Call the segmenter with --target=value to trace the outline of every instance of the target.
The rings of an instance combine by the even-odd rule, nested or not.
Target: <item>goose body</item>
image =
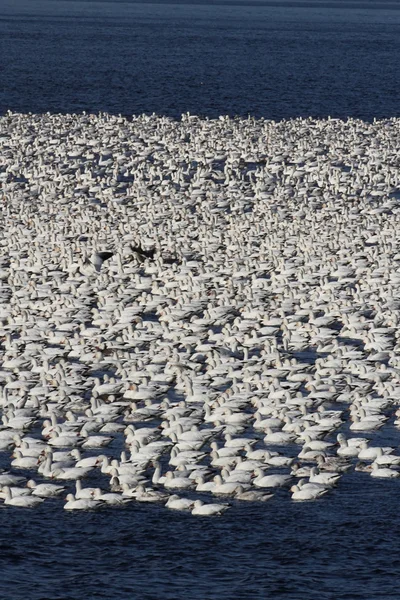
[[[228,505],[220,504],[206,504],[201,500],[196,500],[191,511],[192,515],[201,516],[213,516],[222,515],[229,507]]]
[[[16,475],[11,473],[0,473],[0,487],[17,485],[26,481],[26,477]]]
[[[176,495],[171,495],[166,503],[166,507],[172,510],[184,511],[188,511],[192,509],[194,505],[194,501],[187,498],[183,498]]]
[[[170,489],[188,489],[193,487],[193,481],[189,478],[177,476],[174,472],[170,471],[166,473],[165,480],[163,484],[165,488]]]
[[[292,500],[299,501],[309,501],[314,500],[322,496],[328,492],[328,488],[308,488],[302,487],[302,488],[297,485],[291,487],[291,496]]]
[[[242,501],[253,502],[264,502],[272,498],[274,494],[265,493],[259,490],[246,490],[243,486],[239,486],[236,491],[235,495],[235,499]]]
[[[107,436],[89,436],[82,442],[81,447],[84,448],[100,448],[108,446],[113,440],[113,437]]]
[[[104,505],[104,502],[101,500],[90,498],[86,498],[76,499],[73,494],[68,494],[66,498],[66,502],[63,508],[66,510],[95,510],[99,508]]]
[[[31,489],[33,496],[37,496],[41,498],[45,498],[58,496],[62,494],[66,487],[54,484],[48,483],[36,484],[35,480],[31,480],[27,482],[27,487]]]
[[[74,495],[76,500],[85,499],[90,499],[94,497],[96,492],[98,492],[98,488],[90,487],[83,487],[80,479],[75,480],[75,491]]]
[[[135,496],[136,500],[140,502],[167,502],[168,498],[170,497],[169,494],[161,491],[148,488],[141,484],[137,487]]]
[[[315,467],[311,469],[309,479],[310,483],[316,483],[321,484],[327,486],[332,486],[336,484],[340,478],[342,474],[331,472],[321,472]]]
[[[240,486],[244,486],[238,482],[227,481],[223,481],[221,475],[216,475],[214,478],[214,486],[211,492],[215,495],[234,495],[237,491]]]
[[[396,478],[400,476],[400,472],[395,470],[388,467],[382,467],[377,464],[374,462],[372,465],[372,469],[370,473],[371,477],[382,478]]]
[[[74,467],[68,467],[70,468],[60,469],[54,472],[53,476],[54,478],[67,481],[68,480],[76,480],[81,479],[87,476],[93,469],[89,467],[90,468]]]
[[[3,486],[0,491],[0,496],[3,500],[7,498],[6,491],[6,487],[9,487],[10,492],[12,497],[15,498],[19,496],[27,496],[31,495],[31,491],[28,487],[8,486]]]
[[[390,447],[369,446],[365,441],[361,446],[359,450],[358,456],[359,460],[365,461],[366,460],[374,461],[378,456],[382,456],[385,454],[390,454],[395,449]]]
[[[97,488],[94,493],[93,498],[102,502],[108,505],[121,506],[131,501],[130,499],[117,492],[108,492],[104,493],[99,489]]]
[[[4,504],[15,507],[24,508],[35,508],[45,500],[43,498],[33,497],[29,495],[17,496],[13,497],[9,486],[4,486],[3,490],[5,494]]]
[[[25,469],[37,469],[37,458],[28,456],[23,456],[22,452],[15,450],[15,458],[11,462],[11,466],[16,468]]]
[[[253,479],[253,485],[257,487],[263,488],[267,488],[280,487],[288,485],[292,479],[291,475],[279,474],[264,475],[264,471],[258,469],[254,472],[257,475],[255,479]]]

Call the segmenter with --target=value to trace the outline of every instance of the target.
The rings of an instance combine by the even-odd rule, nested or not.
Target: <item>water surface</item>
[[[0,113],[9,110],[27,112],[93,112],[106,111],[118,114],[155,113],[177,117],[186,112],[212,117],[223,114],[281,119],[302,116],[376,118],[399,115],[398,91],[400,82],[400,2],[354,2],[350,0],[269,2],[261,0],[179,1],[141,2],[54,0],[3,0],[0,10]]]

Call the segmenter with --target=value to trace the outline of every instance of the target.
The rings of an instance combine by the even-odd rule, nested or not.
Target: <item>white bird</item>
[[[268,500],[272,498],[274,494],[265,493],[261,491],[257,490],[246,490],[243,486],[239,486],[236,491],[235,495],[235,499],[243,501],[256,502],[263,502]]]
[[[388,467],[381,467],[375,462],[373,463],[372,464],[372,469],[370,473],[371,477],[384,478],[396,478],[400,476],[400,472],[395,470]]]
[[[315,467],[311,469],[309,479],[310,483],[316,483],[327,486],[331,486],[335,485],[340,478],[342,474],[333,472],[320,472],[318,468]]]
[[[38,484],[33,480],[29,480],[26,485],[32,490],[32,495],[37,496],[41,498],[46,498],[50,497],[59,496],[66,488],[63,486],[55,485],[57,484],[45,483]]]
[[[267,488],[280,487],[288,485],[292,479],[292,475],[278,474],[265,475],[262,469],[256,469],[255,472],[256,477],[253,480],[253,484],[257,487]]]
[[[86,498],[76,499],[73,494],[68,494],[66,498],[66,502],[63,508],[66,510],[94,510],[99,508],[105,504],[102,500],[95,499],[91,498]]]
[[[5,497],[4,504],[11,506],[23,508],[35,508],[45,500],[43,498],[33,497],[29,495],[17,496],[13,497],[9,486],[3,486],[3,492],[5,493]]]
[[[93,498],[95,494],[98,490],[98,488],[92,487],[83,487],[80,479],[75,480],[75,494],[74,492],[75,499],[82,499],[89,498],[89,499]]]
[[[194,484],[192,480],[188,478],[177,475],[176,472],[168,471],[165,476],[165,480],[163,484],[165,488],[170,489],[187,489],[192,488]]]
[[[87,476],[93,469],[89,467],[85,468],[79,467],[68,467],[70,468],[59,469],[54,472],[52,476],[57,479],[68,481],[69,480],[78,480]]]
[[[7,472],[8,473],[0,473],[0,487],[17,485],[22,483],[26,481],[26,478],[22,476],[15,475],[11,473]]]
[[[183,498],[178,496],[174,494],[175,495],[171,495],[166,503],[166,507],[170,509],[175,510],[186,511],[191,510],[194,505],[194,501],[187,498]]]
[[[360,447],[358,455],[358,458],[363,461],[368,460],[373,461],[379,456],[386,454],[391,454],[394,448],[390,447],[369,446],[367,442],[363,442]]]
[[[215,486],[210,491],[215,495],[235,495],[239,487],[243,487],[244,484],[236,481],[224,481],[220,475],[216,475],[213,480]]]
[[[11,495],[14,499],[14,497],[23,496],[27,496],[31,495],[31,491],[29,488],[25,487],[12,486],[8,486],[11,493]],[[5,499],[6,497],[6,489],[5,489],[7,486],[4,486],[4,487],[0,489],[0,498]]]
[[[337,438],[340,447],[336,451],[337,455],[340,456],[350,458],[357,457],[359,452],[359,448],[357,446],[351,445],[349,443],[343,435],[344,434],[338,434]]]
[[[108,505],[121,506],[130,502],[130,498],[125,497],[121,494],[116,492],[104,492],[99,488],[97,488],[94,493],[93,497],[95,500],[99,500],[103,502]]]
[[[320,497],[328,492],[328,488],[318,488],[300,487],[299,485],[295,485],[290,488],[291,492],[291,496],[292,500],[299,501],[307,501],[314,500]]]
[[[28,456],[23,456],[22,452],[16,449],[14,453],[15,457],[11,462],[11,466],[16,468],[27,469],[37,469],[37,458]]]
[[[140,502],[166,502],[170,496],[166,493],[159,490],[155,490],[151,488],[146,488],[143,484],[137,485],[135,496],[136,500]]]
[[[211,516],[222,515],[229,507],[229,505],[223,504],[206,504],[201,500],[196,500],[191,511],[192,515],[201,516]]]
[[[108,436],[101,436],[97,435],[99,436],[89,436],[82,442],[81,446],[83,449],[88,448],[100,448],[108,446],[113,440],[115,438]]]

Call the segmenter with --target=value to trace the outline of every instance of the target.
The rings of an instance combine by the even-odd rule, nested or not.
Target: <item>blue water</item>
[[[377,118],[400,115],[400,2],[358,2],[354,1],[300,2],[229,1],[225,2],[110,2],[47,0],[0,0],[0,112],[70,112],[155,113],[178,117],[186,111],[212,117],[224,114],[280,119],[300,116]],[[366,474],[353,472],[342,479],[337,489],[316,503],[294,504],[284,491],[265,504],[235,503],[222,518],[204,520],[151,505],[132,504],[123,510],[108,509],[90,514],[66,514],[60,501],[50,499],[35,511],[10,509],[0,503],[0,598],[7,600],[81,600],[85,599],[128,600],[253,600],[274,598],[280,600],[386,600],[399,598],[398,579],[400,560],[397,550],[400,533],[399,505],[400,481],[373,480]]]
[[[302,600],[378,600],[399,599],[398,576],[400,560],[397,550],[400,531],[398,504],[400,485],[399,481],[375,480],[364,473],[353,473],[342,478],[337,490],[314,503],[292,503],[284,491],[265,504],[236,503],[222,518],[200,519],[153,505],[133,504],[123,510],[107,509],[97,513],[67,514],[62,508],[59,500],[49,500],[35,510],[0,507],[0,597],[9,600],[70,600],[139,598],[143,600],[167,599],[220,600],[267,598]]]
[[[2,0],[0,6],[0,114],[8,109],[25,112],[94,112],[105,111],[127,115],[145,112],[178,117],[185,112],[214,117],[224,114],[278,119],[302,116],[377,118],[399,115],[400,63],[400,1],[363,2],[351,0],[304,1],[222,0],[215,2],[180,0],[176,2],[145,2],[38,0]]]

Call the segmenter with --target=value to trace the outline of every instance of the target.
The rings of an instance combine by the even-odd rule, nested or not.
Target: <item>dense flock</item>
[[[364,471],[364,486],[371,477],[397,478],[400,474],[399,448],[382,446],[375,440],[379,429],[400,426],[400,250],[400,119],[373,122],[301,119],[286,121],[221,118],[212,121],[187,114],[177,121],[155,115],[126,118],[107,115],[6,114],[0,118],[0,467],[0,501],[12,507],[34,507],[44,502],[70,509],[92,509],[138,502],[160,502],[170,509],[191,511],[193,515],[217,515],[239,502],[311,500],[340,491],[341,481],[353,469]]]

